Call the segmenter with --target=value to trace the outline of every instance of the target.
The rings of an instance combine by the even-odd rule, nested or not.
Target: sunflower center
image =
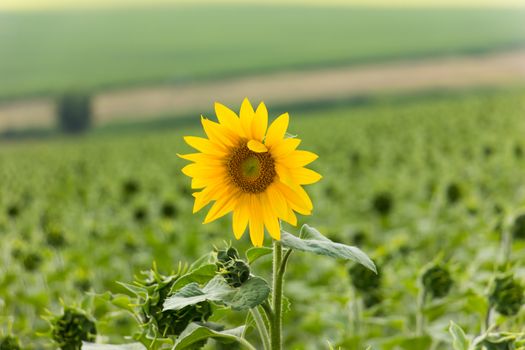
[[[232,151],[231,155],[227,163],[228,173],[233,183],[244,192],[251,193],[259,193],[264,191],[273,181],[276,175],[274,160],[268,152],[258,153],[249,149],[245,142]]]

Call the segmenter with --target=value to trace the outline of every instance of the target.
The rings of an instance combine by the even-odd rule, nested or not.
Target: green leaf
[[[179,350],[191,348],[195,344],[207,340],[205,339],[213,338],[225,343],[229,343],[243,341],[242,336],[245,326],[241,326],[233,329],[221,331],[216,331],[206,327],[192,323],[180,334],[172,349],[173,350]]]
[[[452,343],[454,350],[468,350],[469,348],[469,342],[462,328],[452,321],[450,321],[449,331],[453,338],[453,343]]]
[[[114,295],[111,301],[112,304],[122,309],[132,312],[134,311],[133,304],[129,296],[125,295]]]
[[[192,271],[197,269],[205,265],[206,265],[210,264],[212,260],[211,255],[211,253],[206,253],[208,254],[205,254],[196,260],[190,265],[189,270]]]
[[[177,290],[190,283],[195,282],[201,284],[205,283],[211,280],[216,274],[217,270],[217,266],[214,264],[207,264],[196,268],[193,270],[185,274],[178,279],[176,281],[172,287],[172,290]]]
[[[362,251],[359,248],[334,242],[325,237],[315,229],[305,224],[301,230],[301,238],[295,236],[285,231],[281,231],[281,242],[283,246],[291,249],[323,255],[341,259],[350,260],[361,264],[371,270],[377,273],[375,265],[371,259]]]
[[[228,285],[222,276],[216,276],[202,288],[196,283],[191,283],[185,286],[176,293],[164,301],[164,310],[179,310],[189,305],[193,305],[205,301],[210,301],[225,305],[235,310],[246,310],[254,307],[260,304],[267,299],[270,292],[270,288],[265,280],[259,277],[251,277],[240,288],[235,288]]]
[[[120,282],[117,282],[117,283],[136,296],[143,298],[145,298],[147,297],[147,293],[143,287],[137,286],[132,284]]]
[[[273,249],[268,247],[252,247],[246,251],[246,257],[249,263],[250,264],[262,257],[272,253]]]
[[[113,294],[110,292],[106,292],[102,294],[91,294],[96,298],[104,302],[108,302],[116,306],[121,309],[129,311],[133,313],[134,311],[133,302],[130,296],[122,294]]]
[[[322,241],[331,242],[328,238],[323,235],[316,229],[306,224],[305,224],[301,227],[300,234],[300,238],[305,239],[321,240]]]
[[[86,342],[82,342],[82,350],[146,350],[146,347],[140,343],[133,343],[116,345],[108,344],[99,344]]]

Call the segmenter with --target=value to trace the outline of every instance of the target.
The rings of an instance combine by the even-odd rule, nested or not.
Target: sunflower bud
[[[216,263],[218,270],[222,275],[228,284],[233,287],[238,288],[248,280],[250,276],[250,267],[243,261],[239,259],[238,253],[236,249],[232,247],[225,250],[219,250],[217,253],[217,263]]]
[[[42,262],[42,258],[41,255],[36,252],[30,252],[26,254],[25,255],[22,261],[23,265],[26,270],[31,272],[37,270]]]
[[[177,215],[177,209],[174,203],[167,201],[165,202],[164,202],[161,208],[161,211],[162,217],[167,218],[175,218]]]
[[[143,206],[136,207],[133,213],[134,220],[139,223],[142,223],[146,221],[148,217],[148,213],[147,208]]]
[[[226,264],[232,260],[236,260],[239,259],[239,255],[237,250],[235,248],[231,247],[230,248],[223,250],[218,250],[217,255],[218,263],[225,264]]]
[[[250,275],[250,269],[248,265],[244,261],[240,260],[235,260],[237,261],[233,261],[227,269],[227,271],[224,275],[226,282],[231,286],[236,288],[241,286],[243,284],[249,279]]]
[[[65,350],[80,350],[82,346],[82,341],[95,341],[97,332],[94,320],[93,320],[82,311],[70,308],[66,308],[62,316],[57,317],[51,321],[52,329],[52,337],[60,349]]]
[[[128,198],[136,194],[140,191],[140,187],[139,183],[134,180],[131,179],[126,181],[122,184],[122,193],[125,198]]]
[[[379,214],[383,216],[386,216],[392,211],[393,207],[393,200],[392,195],[388,192],[381,192],[376,195],[373,199],[372,204],[374,210]]]
[[[462,197],[462,191],[460,186],[456,183],[452,183],[450,184],[449,184],[446,190],[446,194],[448,202],[452,204],[457,203]]]
[[[483,148],[483,153],[486,158],[489,158],[494,152],[493,148],[491,146],[487,145]]]
[[[17,204],[13,204],[9,206],[6,211],[8,216],[13,219],[17,218],[19,216],[20,210],[19,206]]]
[[[355,151],[350,155],[351,164],[354,168],[355,167],[359,166],[361,160],[361,156],[359,152]]]
[[[143,316],[146,322],[150,322],[155,324],[157,329],[163,337],[170,336],[179,336],[191,322],[198,321],[205,322],[211,316],[212,312],[210,303],[206,301],[193,305],[187,306],[179,310],[171,310],[163,311],[163,306],[166,299],[170,294],[173,283],[164,284],[162,281],[153,283],[148,287],[156,289],[143,304],[142,311]]]
[[[522,145],[517,144],[514,149],[514,153],[516,158],[522,158],[523,154],[523,150],[521,146]]]
[[[522,215],[517,216],[514,221],[511,229],[512,231],[513,237],[517,239],[525,239],[525,214],[520,214]]]
[[[448,294],[453,283],[449,270],[445,267],[441,265],[433,265],[424,272],[421,280],[426,292],[430,293],[433,298],[440,298],[444,297]]]
[[[507,316],[512,316],[518,313],[524,301],[524,290],[522,285],[515,281],[512,275],[508,275],[503,277],[497,277],[494,282],[494,285],[490,294],[489,299],[490,302],[500,314]]]
[[[57,227],[52,226],[46,229],[46,241],[48,245],[54,248],[59,248],[63,247],[66,243],[65,237],[62,231]]]
[[[13,336],[7,335],[7,336],[0,338],[0,350],[20,350],[21,348],[19,342],[17,338]]]

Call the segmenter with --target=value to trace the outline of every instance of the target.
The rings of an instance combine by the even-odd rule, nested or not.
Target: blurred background
[[[194,117],[209,110],[214,100],[237,104],[244,95],[276,105],[292,106],[382,94],[523,83],[524,77],[525,12],[522,0],[402,1],[344,1],[340,0],[318,1],[297,0],[279,1],[116,1],[57,1],[3,0],[0,6],[0,132],[5,136],[48,134],[60,127],[64,130],[92,127],[96,128],[123,122]],[[64,119],[90,118],[89,123],[80,121],[78,127],[68,126]]]
[[[410,350],[447,350],[453,348],[446,328],[452,319],[470,334],[479,334],[486,310],[486,291],[499,262],[510,262],[516,275],[525,280],[525,230],[517,226],[514,252],[502,255],[501,238],[525,207],[525,4],[523,0],[274,0],[270,1],[140,0],[0,0],[0,336],[14,334],[26,349],[54,348],[45,313],[59,314],[63,305],[80,306],[96,318],[101,342],[125,343],[138,327],[129,315],[88,293],[126,293],[116,281],[128,282],[155,262],[162,273],[169,274],[180,261],[188,262],[231,241],[242,255],[250,245],[246,233],[239,243],[233,239],[229,217],[202,226],[205,210],[193,216],[190,182],[180,171],[185,162],[175,154],[191,152],[181,139],[185,135],[204,135],[199,125],[201,113],[214,120],[213,103],[219,101],[237,111],[246,96],[255,104],[265,101],[272,119],[284,112],[291,112],[290,133],[299,135],[305,148],[321,156],[311,167],[323,175],[321,183],[306,188],[315,206],[313,217],[299,217],[299,225],[309,223],[333,240],[359,246],[375,260],[381,271],[377,281],[345,262],[293,253],[285,292],[294,308],[286,314],[285,348],[298,350],[339,349]],[[428,304],[426,333],[415,335],[420,269],[438,257],[447,263],[454,281],[448,296]],[[523,311],[513,319],[498,319],[501,330],[518,331],[525,323]],[[243,313],[219,314],[212,320],[234,327],[245,321]],[[267,277],[271,261],[262,259],[254,267],[256,273]],[[258,345],[255,331],[247,336]],[[373,280],[372,286],[355,283]],[[284,227],[295,234],[298,228]]]

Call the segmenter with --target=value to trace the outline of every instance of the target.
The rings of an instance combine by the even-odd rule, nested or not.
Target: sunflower
[[[288,113],[281,114],[268,128],[268,112],[264,103],[260,103],[255,111],[249,101],[245,99],[242,103],[239,116],[227,107],[219,103],[215,103],[215,110],[219,123],[201,117],[202,126],[208,138],[185,136],[184,141],[200,152],[178,156],[193,162],[182,169],[183,173],[192,178],[191,187],[200,191],[193,193],[195,200],[193,210],[194,214],[214,201],[203,223],[209,223],[233,211],[233,234],[239,240],[248,226],[252,243],[255,246],[263,246],[264,227],[273,239],[280,240],[280,219],[295,226],[297,222],[295,212],[304,215],[310,215],[314,206],[302,185],[312,184],[320,180],[322,175],[303,167],[317,159],[317,154],[296,149],[302,140],[286,136],[289,120]]]

